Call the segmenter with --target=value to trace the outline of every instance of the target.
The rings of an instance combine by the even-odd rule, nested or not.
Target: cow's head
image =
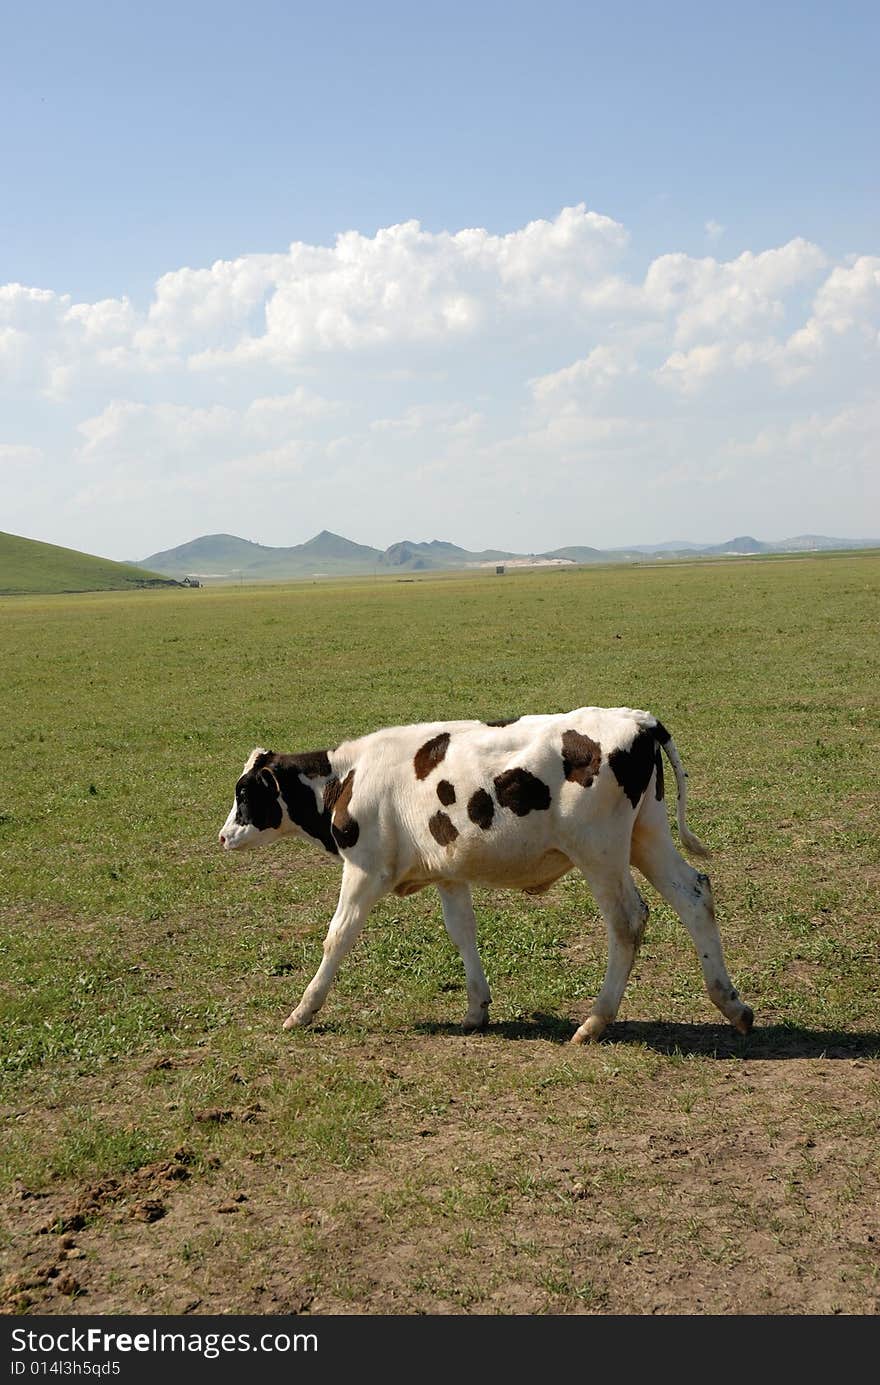
[[[233,806],[219,834],[220,845],[226,850],[265,845],[280,838],[290,826],[278,780],[272,769],[273,753],[258,747],[252,752],[236,785]]]

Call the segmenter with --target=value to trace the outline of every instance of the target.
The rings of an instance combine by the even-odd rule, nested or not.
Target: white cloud
[[[284,366],[334,352],[389,350],[411,343],[456,343],[486,331],[499,331],[504,320],[547,311],[575,314],[585,306],[613,309],[625,287],[607,273],[628,243],[623,226],[580,205],[502,236],[480,229],[433,233],[411,221],[379,230],[372,238],[353,231],[341,234],[331,248],[294,242],[287,253],[244,256],[203,269],[183,268],[161,276],[146,312],[137,313],[128,298],[72,305],[66,296],[11,283],[0,290],[0,331],[26,332],[34,348],[35,387],[57,395],[74,385],[77,373],[98,362],[107,371],[147,371],[184,365],[201,371],[264,363]],[[17,353],[18,342],[0,339],[7,353]]]
[[[725,226],[713,219],[709,219],[704,224],[704,229],[705,233],[710,240],[717,240],[721,238],[726,230]]]
[[[568,523],[571,514],[619,516],[620,530],[602,541],[639,541],[681,529],[674,506],[691,493],[730,498],[718,511],[724,525],[750,484],[760,485],[766,502],[777,447],[790,492],[800,453],[809,476],[850,448],[859,477],[871,466],[864,435],[852,424],[876,380],[880,315],[880,259],[863,255],[830,265],[819,247],[801,238],[732,258],[663,253],[637,274],[627,260],[628,233],[619,223],[578,205],[500,236],[479,228],[434,233],[411,220],[367,236],[347,231],[329,247],[294,243],[284,253],[252,255],[164,274],[145,308],[125,296],[81,304],[47,288],[0,286],[0,379],[7,430],[18,442],[0,445],[0,481],[8,482],[7,510],[22,512],[25,491],[8,480],[28,469],[45,477],[47,526],[68,509],[80,525],[93,516],[97,550],[135,557],[214,528],[248,527],[269,542],[295,542],[314,528],[349,526],[352,537],[383,543],[413,529],[408,515],[447,517],[447,535],[474,544],[515,542],[509,526],[522,525],[519,546],[554,546],[554,533],[529,541],[530,525]],[[671,509],[668,523],[657,510],[649,532],[633,533],[625,501],[648,491]],[[76,533],[54,530],[46,536],[76,544]],[[590,533],[566,532],[569,541],[591,542]],[[717,241],[723,228],[709,221],[706,235]],[[770,439],[758,473],[760,438]]]
[[[33,468],[44,461],[44,454],[40,448],[29,445],[0,443],[0,475],[11,472],[13,468],[20,470]]]
[[[45,322],[56,318],[60,309],[64,311],[69,303],[69,298],[57,295],[50,290],[24,286],[18,283],[8,283],[0,287],[0,325],[20,330],[34,330]]]
[[[412,406],[399,416],[378,418],[369,424],[370,432],[406,436],[415,435],[427,429],[433,429],[439,432],[454,432],[458,434],[470,431],[482,417],[478,414],[468,411],[466,406],[454,404]]]
[[[340,407],[301,386],[291,394],[256,398],[240,411],[219,403],[205,408],[165,403],[152,405],[130,400],[113,400],[100,414],[81,421],[76,427],[83,440],[75,455],[81,463],[131,467],[149,475],[164,467],[176,472],[193,465],[210,470],[244,454],[267,455],[267,443],[276,467],[284,455],[292,456],[296,440],[291,433],[310,429],[317,420],[332,418]]]
[[[663,383],[668,383],[678,387],[686,394],[698,389],[705,380],[719,371],[727,358],[723,347],[719,342],[709,345],[697,346],[686,352],[680,351],[671,354],[657,373],[657,378]]]
[[[880,321],[880,258],[865,256],[855,259],[851,265],[835,267],[817,292],[811,318],[788,339],[786,349],[790,357],[806,362],[819,356],[833,338],[856,330],[866,347],[875,348],[879,345],[878,328]]]
[[[80,327],[84,341],[113,344],[131,337],[137,320],[132,305],[127,298],[101,300],[93,304],[77,303],[68,308],[63,320]]]
[[[818,246],[798,238],[781,247],[756,254],[747,251],[732,261],[720,262],[713,258],[695,259],[680,253],[661,256],[649,267],[644,286],[646,305],[674,317],[674,344],[682,348],[705,338],[741,336],[784,319],[784,295],[812,280],[828,261]]]
[[[548,408],[555,408],[581,396],[586,388],[600,392],[622,376],[634,374],[637,369],[633,351],[620,346],[596,346],[585,358],[555,372],[534,378],[529,382],[534,398],[538,404]]]

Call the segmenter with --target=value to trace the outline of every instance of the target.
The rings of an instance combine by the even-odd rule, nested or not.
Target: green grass
[[[0,777],[0,978],[2,1098],[16,1115],[0,1166],[6,1188],[120,1174],[190,1141],[211,1180],[210,1155],[232,1169],[271,1169],[294,1206],[311,1206],[314,1170],[369,1180],[338,1215],[364,1225],[440,1227],[456,1265],[501,1244],[525,1244],[536,1211],[573,1229],[594,1196],[608,1200],[608,1237],[635,1198],[654,1197],[637,1166],[588,1158],[593,1142],[641,1138],[647,1121],[706,1140],[725,1078],[713,1056],[818,1059],[827,1050],[866,1060],[880,1049],[877,893],[878,680],[876,626],[878,557],[860,555],[727,563],[229,589],[17,598],[0,603]],[[682,925],[646,887],[652,914],[613,1041],[590,1055],[559,1047],[586,1012],[604,971],[604,930],[584,883],[571,874],[541,898],[477,890],[481,951],[493,993],[493,1029],[484,1040],[457,1035],[466,1002],[461,964],[443,932],[434,892],[380,903],[311,1032],[283,1036],[278,1027],[315,969],[339,884],[336,863],[294,842],[252,855],[225,857],[215,845],[238,772],[254,744],[289,750],[329,746],[387,723],[558,710],[585,704],[647,706],[671,728],[690,774],[689,823],[715,852],[710,867],[731,974],[761,1025],[752,1041],[723,1036]],[[545,1228],[518,1262],[543,1311],[600,1311],[615,1303],[603,1266],[548,1260]],[[744,1190],[725,1195],[725,1236],[688,1222],[671,1183],[661,1225],[671,1248],[695,1244],[705,1265],[729,1263]],[[480,1311],[504,1292],[504,1276],[482,1282],[422,1267],[428,1300]],[[817,1137],[842,1114],[794,1090],[776,1131],[770,1098],[753,1116],[769,1149],[798,1116]],[[454,1125],[464,1131],[464,1156],[444,1148],[442,1187],[433,1187],[416,1157]],[[865,1117],[855,1109],[850,1159],[834,1196],[859,1200],[864,1173],[855,1153]],[[334,1262],[341,1301],[371,1292],[369,1275]],[[313,1229],[300,1248],[317,1284],[328,1237]],[[539,1163],[547,1147],[576,1141],[569,1174]],[[205,1124],[198,1112],[213,1105],[234,1110],[227,1123]],[[412,1140],[416,1163],[400,1169],[391,1155]],[[589,1191],[572,1205],[571,1178]]]
[[[158,585],[169,582],[167,578],[145,569],[6,533],[0,532],[0,595],[49,594],[113,590],[128,591],[148,585]]]
[[[384,724],[441,717],[500,715],[592,704],[647,706],[671,726],[691,774],[690,821],[717,853],[713,872],[722,925],[743,989],[781,1020],[844,1026],[878,1017],[865,921],[872,917],[872,877],[864,868],[876,848],[877,673],[870,628],[876,601],[876,559],[812,558],[756,568],[741,565],[527,575],[512,577],[213,592],[86,596],[10,602],[3,608],[3,691],[10,713],[0,727],[0,765],[7,789],[0,817],[0,866],[4,888],[8,1031],[2,1063],[17,1071],[67,1054],[80,1061],[139,1049],[239,1019],[230,987],[241,973],[262,976],[260,1003],[283,1005],[310,971],[338,884],[334,863],[299,843],[250,857],[224,858],[215,846],[236,775],[254,743],[285,750],[330,744]],[[482,944],[501,1019],[541,1010],[559,1014],[594,990],[605,947],[586,888],[572,875],[543,900],[486,891],[480,905]],[[459,962],[436,923],[435,900],[385,901],[330,1000],[326,1018],[345,1023],[366,1005],[369,1025],[459,1016]],[[642,1015],[690,1018],[701,1011],[701,983],[682,929],[662,903],[653,899],[653,921],[639,966],[668,974],[663,1003],[639,1004]],[[582,949],[573,965],[564,952],[571,939]]]

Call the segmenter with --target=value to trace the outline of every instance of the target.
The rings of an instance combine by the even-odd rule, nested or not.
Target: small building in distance
[[[191,575],[187,575],[182,580],[181,586],[193,588],[200,588],[202,584],[198,577]]]

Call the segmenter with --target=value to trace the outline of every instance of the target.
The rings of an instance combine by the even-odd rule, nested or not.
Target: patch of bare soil
[[[84,1188],[23,1189],[4,1209],[11,1235],[1,1299],[6,1313],[568,1313],[862,1314],[880,1312],[880,1180],[875,1119],[880,1063],[869,1058],[796,1057],[665,1061],[616,1068],[614,1043],[578,1053],[575,1063],[590,1065],[586,1082],[561,1046],[542,1038],[523,1043],[435,1035],[364,1045],[354,1056],[388,1084],[425,1071],[433,1058],[454,1073],[458,1054],[485,1056],[486,1081],[455,1091],[440,1113],[415,1120],[398,1111],[393,1129],[359,1167],[305,1166],[301,1152],[274,1143],[270,1118],[254,1122],[252,1148],[235,1145],[211,1167],[180,1147],[173,1158]],[[220,1108],[199,1113],[201,1120],[231,1128]],[[320,1036],[329,1048],[344,1041],[330,1034]]]

